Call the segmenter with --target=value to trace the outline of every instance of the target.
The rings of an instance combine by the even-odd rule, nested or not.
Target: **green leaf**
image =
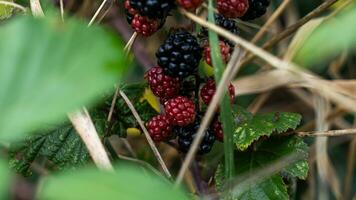
[[[123,44],[113,35],[101,28],[95,26],[88,28],[86,23],[71,19],[67,19],[64,25],[58,17],[53,17],[49,15],[45,18],[37,19],[30,17],[22,17],[12,20],[0,27],[0,108],[1,112],[0,121],[0,138],[8,140],[18,138],[24,133],[36,130],[41,124],[55,122],[66,117],[66,113],[83,105],[87,105],[99,98],[101,93],[113,88],[113,86],[123,74],[123,69],[127,66],[123,50]]]
[[[68,169],[74,169],[87,163],[89,159],[89,155],[85,146],[76,132],[74,128],[70,125],[66,125],[49,132],[48,134],[37,135],[33,136],[27,140],[19,143],[15,143],[10,150],[10,154],[12,158],[10,161],[10,166],[16,171],[26,176],[32,175],[31,166],[34,161],[39,158],[46,158],[55,168],[59,170]]]
[[[355,37],[356,27],[355,23],[356,15],[356,5],[354,2],[351,7],[340,13],[340,15],[330,19],[326,21],[317,28],[313,33],[304,43],[304,45],[298,53],[296,57],[296,61],[301,64],[306,65],[316,64],[331,56],[341,52],[346,49],[356,49],[356,35]]]
[[[0,4],[0,20],[1,20],[11,17],[13,12],[14,7],[13,6],[3,5],[5,4]],[[13,2],[13,0],[4,0],[8,2]]]
[[[234,142],[237,148],[242,151],[247,149],[253,142],[257,140],[262,136],[269,136],[273,133],[282,133],[290,129],[295,129],[300,123],[301,119],[301,115],[294,113],[289,113],[281,112],[283,113],[276,112],[278,113],[272,113],[257,115],[251,119],[238,124],[234,134]]]
[[[0,160],[0,193],[0,199],[7,199],[5,198],[6,196],[9,188],[10,180],[10,173],[8,167],[8,165],[2,160]]]
[[[220,106],[220,116],[223,130],[224,134],[224,146],[225,168],[225,175],[232,179],[234,172],[234,157],[233,153],[234,149],[233,135],[234,123],[232,109],[229,96],[227,94],[227,90],[225,89]],[[214,73],[215,81],[217,84],[221,80],[225,67],[222,60],[221,53],[218,36],[215,32],[209,30],[208,34],[209,36],[209,44],[211,48],[211,53],[212,63],[214,67]],[[211,23],[215,23],[214,9],[212,0],[209,0],[209,12],[208,19]]]
[[[274,174],[267,175],[266,177],[261,180],[254,182],[243,189],[241,187],[237,194],[236,199],[250,199],[254,200],[275,199],[288,199],[288,195],[286,185],[283,181],[281,174],[286,174],[291,177],[306,178],[308,171],[307,159],[308,155],[308,148],[301,138],[293,136],[286,137],[274,137],[267,140],[258,145],[256,150],[250,150],[243,152],[237,152],[236,157],[236,164],[238,162],[237,175],[254,174],[254,171],[260,170],[270,165],[279,160],[296,153],[301,156],[301,158],[280,171],[278,171]],[[218,191],[223,191],[224,178],[219,167],[215,175]]]
[[[51,177],[43,184],[43,188],[39,194],[39,199],[44,199],[59,200],[64,199],[68,200],[89,199],[99,199],[112,200],[116,199],[133,200],[154,200],[161,199],[180,200],[189,199],[183,192],[178,189],[174,189],[172,184],[162,178],[152,175],[147,172],[128,166],[121,166],[114,171],[116,172],[105,172],[92,169],[83,170],[73,173],[63,174]]]

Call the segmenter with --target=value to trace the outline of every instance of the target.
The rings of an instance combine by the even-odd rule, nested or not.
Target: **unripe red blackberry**
[[[150,36],[156,32],[160,27],[161,25],[161,21],[157,20],[152,20],[146,17],[136,14],[133,18],[131,24],[132,27],[134,31],[146,37]]]
[[[194,122],[196,115],[195,105],[193,101],[186,97],[180,96],[178,96],[165,102],[165,111],[167,116],[171,121],[172,124],[178,126],[186,126]]]
[[[222,130],[222,125],[218,119],[216,119],[213,123],[211,127],[217,140],[221,142],[223,142],[224,137],[223,128]]]
[[[162,68],[158,66],[151,68],[150,70],[145,73],[145,78],[147,81],[153,93],[153,94],[162,99],[167,99],[171,98],[175,96],[179,93],[180,89],[180,82],[178,78],[175,78],[165,75]]]
[[[203,102],[207,105],[209,105],[215,93],[216,89],[216,85],[214,80],[209,78],[202,88],[200,92],[200,95]],[[231,103],[233,103],[235,95],[235,89],[233,85],[231,83],[228,88],[228,92],[230,96]]]
[[[172,132],[172,126],[170,123],[169,119],[164,115],[159,115],[154,117],[146,124],[146,126],[148,131],[151,137],[155,142],[159,142],[170,139]]]
[[[230,60],[231,54],[230,55],[231,50],[230,45],[227,43],[223,41],[219,41],[219,45],[221,54],[222,62],[226,64]],[[211,48],[209,44],[205,46],[204,49],[203,53],[205,62],[210,65],[212,65],[211,52]]]
[[[203,0],[176,0],[177,4],[184,8],[188,10],[195,10],[197,8],[202,4]]]
[[[234,18],[241,17],[247,12],[249,5],[249,1],[247,0],[217,0],[217,8],[219,12],[219,13],[228,18]]]

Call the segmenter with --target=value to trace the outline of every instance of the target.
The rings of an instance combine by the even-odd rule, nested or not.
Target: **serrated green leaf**
[[[5,198],[9,188],[10,180],[10,172],[6,163],[2,160],[0,160],[0,193],[0,199],[7,199]]]
[[[73,173],[67,173],[51,177],[43,184],[43,188],[38,195],[39,199],[43,199],[60,200],[64,199],[68,200],[89,199],[97,199],[114,200],[118,199],[131,200],[156,200],[160,199],[179,200],[189,199],[181,190],[173,188],[173,185],[167,181],[159,177],[148,174],[148,172],[128,166],[121,166],[114,171],[116,172],[105,172],[94,169],[89,169],[83,170]]]
[[[13,12],[14,7],[13,6],[3,5],[5,4],[0,4],[0,20],[1,20],[11,17]],[[6,0],[4,1],[13,2],[13,0],[12,0]]]
[[[283,113],[276,112],[278,113],[273,113],[258,115],[255,116],[251,119],[238,124],[234,134],[234,142],[238,150],[242,151],[247,149],[253,142],[257,140],[262,136],[269,136],[273,133],[282,133],[290,129],[295,129],[299,124],[301,120],[301,115],[294,113],[289,113],[281,112]]]
[[[95,26],[88,28],[86,23],[68,18],[63,25],[59,17],[49,15],[45,18],[35,19],[29,16],[17,18],[9,21],[0,27],[0,108],[1,112],[0,121],[0,138],[6,140],[19,139],[22,134],[34,131],[45,123],[54,123],[66,117],[68,112],[72,111],[81,106],[91,104],[100,97],[102,93],[113,89],[113,85],[119,80],[127,64],[123,50],[123,43],[112,34],[99,27]]]
[[[277,161],[295,153],[302,155],[301,159],[293,163],[280,171],[270,175],[263,179],[250,185],[245,189],[238,191],[235,199],[269,200],[270,199],[288,199],[288,195],[285,183],[283,181],[281,174],[286,174],[291,177],[306,178],[308,171],[307,157],[308,155],[308,148],[301,138],[293,136],[288,137],[275,137],[265,141],[258,145],[256,150],[250,150],[243,152],[238,152],[235,156],[239,167],[237,169],[237,176],[244,175],[248,173],[253,174],[253,172],[261,169],[272,164]],[[222,191],[223,189],[225,179],[221,172],[222,168],[220,165],[215,174],[215,180],[218,191]]]
[[[73,127],[69,125],[65,125],[50,132],[46,134],[38,135],[32,137],[25,141],[20,144],[15,144],[10,150],[10,154],[12,158],[10,161],[10,166],[16,171],[26,176],[31,176],[32,172],[30,168],[32,163],[38,158],[45,158],[49,161],[54,165],[56,169],[60,170],[67,169],[74,169],[87,163],[89,159],[89,155],[85,146],[78,135]]]

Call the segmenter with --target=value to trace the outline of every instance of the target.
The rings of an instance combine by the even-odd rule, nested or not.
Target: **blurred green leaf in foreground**
[[[81,199],[86,200],[96,200],[100,199],[111,200],[117,199],[130,200],[159,200],[157,199],[182,200],[189,199],[183,192],[178,189],[173,188],[172,184],[162,178],[151,175],[141,169],[135,168],[126,165],[122,165],[118,168],[116,168],[115,172],[105,172],[94,169],[89,169],[78,171],[74,173],[69,173],[51,177],[45,182],[42,189],[39,194],[39,199],[64,200],[77,200]]]
[[[10,183],[10,178],[9,171],[7,163],[2,160],[0,160],[0,199],[5,199],[5,196]]]
[[[31,17],[21,17],[10,20],[0,28],[0,139],[10,140],[19,138],[21,133],[33,131],[45,123],[57,122],[65,117],[67,112],[72,111],[80,106],[91,104],[95,99],[100,98],[100,94],[113,88],[114,84],[118,81],[127,65],[123,50],[123,44],[113,35],[99,27],[87,28],[86,23],[71,19],[67,19],[65,23],[61,22],[60,18],[49,15],[42,19],[35,19]]]
[[[309,38],[304,41],[304,45],[299,51],[296,56],[295,60],[303,65],[310,65],[317,64],[329,57],[341,52],[342,51],[348,49],[355,50],[356,48],[356,3],[352,3],[352,6],[344,11],[336,17],[326,20],[313,32]]]

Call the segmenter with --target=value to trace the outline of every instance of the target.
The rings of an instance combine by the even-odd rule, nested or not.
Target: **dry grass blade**
[[[63,22],[64,20],[64,5],[63,0],[58,1],[60,2],[60,8],[61,18]]]
[[[171,178],[171,175],[159,152],[153,141],[144,124],[138,113],[131,102],[123,91],[119,91],[119,93],[126,103],[130,109],[145,135],[148,142],[153,152],[162,168],[168,178]]]
[[[101,11],[104,7],[106,3],[108,0],[103,0],[100,6],[97,10],[94,15],[91,19],[88,25],[89,26],[91,26],[94,22]]]
[[[289,5],[290,1],[291,0],[284,0],[281,4],[272,15],[273,16],[269,17],[265,24],[263,25],[259,31],[250,42],[255,43],[260,40],[263,36],[268,30],[269,28],[282,13],[286,8]]]
[[[43,17],[45,16],[43,11],[39,0],[30,0],[30,5],[33,16],[38,17]]]
[[[350,197],[353,180],[355,177],[353,176],[353,172],[355,164],[356,152],[356,138],[355,135],[349,146],[349,149],[347,161],[347,167],[345,179],[344,186],[344,199],[348,199]]]
[[[340,136],[351,135],[355,135],[356,133],[356,129],[342,129],[344,130],[339,130],[321,131],[322,132],[318,131],[303,132],[299,132],[295,133],[299,136],[304,137],[308,136],[313,137],[321,136],[330,137]]]
[[[264,72],[240,78],[234,81],[233,84],[235,86],[236,90],[235,92],[237,96],[239,96],[249,94],[254,94],[269,91],[279,87],[287,86],[289,85],[298,83],[300,81],[295,75],[288,72],[289,71],[281,70],[273,70],[265,72]]]
[[[97,132],[88,112],[85,108],[81,111],[76,112],[68,115],[72,123],[80,136],[84,142],[93,160],[98,167],[105,170],[113,170],[113,168],[103,145],[101,142]]]
[[[26,8],[18,4],[13,2],[5,1],[1,0],[0,3],[0,4],[15,7],[13,8],[17,8],[24,12],[26,12]]]
[[[337,176],[334,168],[329,158],[328,153],[328,137],[321,137],[316,139],[316,160],[318,173],[320,177],[319,188],[320,199],[328,199],[328,189],[327,185],[329,185],[334,194],[337,199],[341,199],[342,197],[340,186],[340,182]],[[329,128],[329,124],[327,121],[327,116],[330,110],[330,105],[328,101],[322,97],[316,96],[315,101],[315,106],[317,122],[317,131],[325,131]]]
[[[138,33],[136,32],[134,32],[125,46],[124,49],[127,55],[129,53],[132,47],[132,46],[136,39],[138,35]]]

